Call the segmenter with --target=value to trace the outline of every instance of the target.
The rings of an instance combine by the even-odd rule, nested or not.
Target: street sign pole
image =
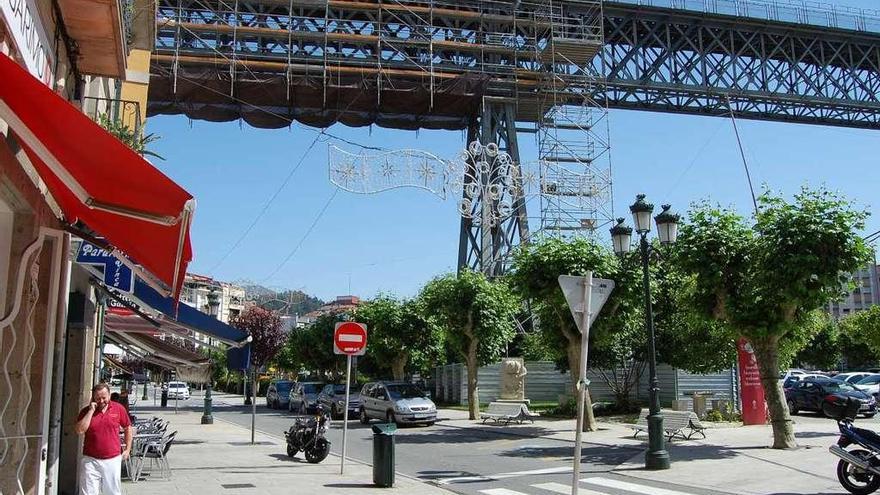
[[[336,324],[333,340],[333,349],[335,354],[345,354],[347,358],[345,393],[345,403],[343,417],[342,454],[340,468],[340,474],[344,474],[346,451],[348,416],[351,380],[352,356],[364,355],[367,342],[367,329],[365,325],[354,322],[341,322]]]
[[[346,445],[348,417],[349,403],[349,394],[351,370],[352,359],[352,355],[348,353],[347,358],[346,378],[345,393],[345,404],[343,416],[342,453],[340,475],[344,474],[345,461],[346,457]]]
[[[584,421],[586,387],[586,376],[591,308],[592,271],[588,271],[583,280],[581,326],[581,348],[579,366],[579,378],[577,384],[577,423],[573,464],[572,495],[578,495],[579,489],[579,480],[582,446],[582,433]]]

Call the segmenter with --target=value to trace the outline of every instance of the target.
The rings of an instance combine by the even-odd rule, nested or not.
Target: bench
[[[678,436],[683,439],[690,439],[694,434],[699,434],[706,438],[704,430],[706,429],[694,412],[688,411],[665,411],[660,413],[663,417],[663,428],[668,440],[672,441],[674,437]],[[641,432],[648,432],[648,426],[647,418],[649,414],[649,409],[642,409],[636,423],[628,426],[635,430],[633,437],[634,438]]]
[[[480,416],[484,423],[489,420],[493,420],[497,423],[503,422],[507,425],[514,420],[520,424],[525,421],[528,420],[534,423],[534,419],[540,415],[529,412],[527,405],[523,403],[505,402],[491,402],[486,411],[481,413]]]

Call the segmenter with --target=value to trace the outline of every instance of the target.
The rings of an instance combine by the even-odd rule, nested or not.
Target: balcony
[[[140,136],[142,123],[139,103],[135,101],[123,100],[95,97],[83,97],[83,112],[91,118],[106,128],[113,128],[110,132],[118,131],[135,136]]]
[[[126,62],[128,51],[124,18],[124,8],[121,0],[58,0],[58,2],[66,32],[75,43],[78,49],[79,56],[76,62],[80,74],[109,77],[124,81],[126,73]]]

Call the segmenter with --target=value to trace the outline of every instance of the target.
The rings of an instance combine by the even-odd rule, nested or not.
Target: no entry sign
[[[334,353],[347,355],[351,356],[364,354],[367,342],[367,336],[366,325],[354,322],[341,322],[336,324],[334,335]]]

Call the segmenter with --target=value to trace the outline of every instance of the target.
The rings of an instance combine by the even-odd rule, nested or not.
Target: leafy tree
[[[810,339],[794,356],[792,360],[800,366],[811,365],[824,370],[836,369],[839,365],[842,356],[840,344],[840,331],[836,322],[823,310],[815,310],[810,316],[807,322],[808,327],[801,333],[806,335],[813,334]]]
[[[424,313],[444,329],[449,347],[465,360],[467,371],[469,413],[470,419],[476,419],[479,413],[479,403],[477,389],[477,371],[479,366],[493,362],[499,358],[507,343],[511,341],[515,332],[515,316],[520,307],[520,301],[503,281],[489,281],[483,274],[464,269],[458,275],[450,274],[433,279],[423,288],[419,297],[424,301]]]
[[[369,333],[368,344],[369,348],[368,357],[381,369],[390,369],[395,380],[403,380],[407,367],[422,371],[434,364],[442,351],[443,336],[438,326],[425,316],[424,302],[418,299],[405,301],[386,295],[381,295],[373,299],[362,303],[355,312],[355,321],[367,324]]]
[[[300,363],[301,367],[317,373],[331,379],[336,379],[344,372],[343,365],[344,361],[342,357],[334,354],[333,349],[333,337],[336,323],[346,320],[342,314],[328,313],[318,317],[314,323],[308,327],[290,332],[285,346],[292,357],[290,361]]]
[[[868,260],[868,250],[857,232],[863,228],[867,212],[855,210],[850,202],[825,189],[813,190],[804,188],[789,201],[768,191],[761,195],[754,226],[750,227],[741,216],[730,210],[702,203],[691,209],[689,222],[682,226],[676,249],[679,268],[695,277],[691,301],[700,312],[724,323],[738,336],[746,337],[754,348],[769,408],[774,436],[773,448],[791,448],[796,446],[790,415],[778,379],[780,368],[780,350],[787,338],[797,342],[802,334],[811,330],[807,320],[812,311],[826,306],[829,301],[839,296],[848,278],[845,273],[854,271]]]
[[[268,364],[281,348],[284,341],[284,334],[282,330],[280,317],[274,312],[266,310],[258,306],[250,306],[241,313],[230,319],[230,324],[251,336],[251,358],[253,390],[257,392],[257,370]]]
[[[591,240],[577,239],[568,241],[552,238],[547,238],[522,247],[515,255],[512,284],[524,297],[531,300],[540,322],[538,342],[552,357],[566,359],[572,378],[579,377],[581,336],[558,282],[558,275],[583,275],[592,269],[594,277],[615,280],[616,287],[591,328],[590,337],[589,363],[594,367],[616,369],[623,366],[626,370],[622,381],[615,375],[605,375],[605,380],[612,387],[619,401],[627,401],[631,387],[637,386],[638,371],[627,367],[639,366],[636,354],[644,349],[645,340],[641,306],[642,299],[637,268],[632,258],[619,259],[607,248]],[[587,395],[585,430],[594,431],[596,427],[588,391]]]
[[[867,367],[875,364],[880,353],[880,306],[874,305],[865,310],[853,313],[840,320],[840,340],[842,349],[849,362],[850,367]]]

